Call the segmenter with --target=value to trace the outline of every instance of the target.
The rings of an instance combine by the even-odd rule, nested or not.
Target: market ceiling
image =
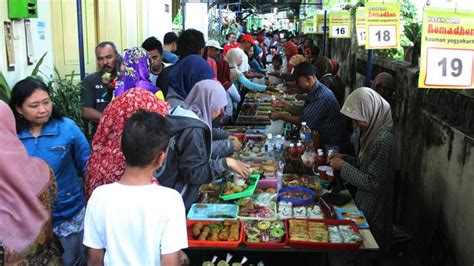
[[[216,5],[228,5],[232,9],[238,8],[239,4],[241,9],[256,9],[260,13],[271,13],[274,7],[278,7],[280,10],[289,9],[294,9],[292,10],[298,9],[301,3],[301,0],[243,0],[239,1],[233,0],[209,0],[209,3]]]

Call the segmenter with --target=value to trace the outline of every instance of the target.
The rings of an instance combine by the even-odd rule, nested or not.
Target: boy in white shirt
[[[85,218],[83,244],[88,247],[88,265],[180,265],[178,253],[182,248],[187,248],[187,238],[184,203],[178,191],[160,186],[152,182],[153,172],[161,167],[166,157],[166,150],[171,134],[168,121],[157,113],[140,111],[130,117],[127,121],[124,128],[121,143],[121,147],[126,163],[125,171],[122,177],[118,182],[101,186],[95,189],[88,203]]]

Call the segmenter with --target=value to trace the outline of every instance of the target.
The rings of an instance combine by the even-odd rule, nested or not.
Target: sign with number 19
[[[474,88],[473,70],[474,54],[474,16],[474,12],[470,11],[468,12],[427,7],[424,12],[424,18],[423,23],[419,83],[419,88]]]

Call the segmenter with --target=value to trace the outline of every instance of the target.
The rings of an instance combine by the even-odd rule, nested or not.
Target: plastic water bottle
[[[301,124],[300,135],[300,140],[303,144],[305,146],[305,150],[310,151],[314,150],[313,149],[313,139],[312,130],[308,127],[306,122],[302,122]]]
[[[284,160],[279,160],[281,161],[278,161],[276,174],[277,184],[277,192],[279,192],[282,187],[283,174],[284,168]]]
[[[277,135],[275,141],[275,149],[277,152],[281,152],[283,149],[283,142],[282,137],[281,135]]]
[[[274,144],[275,146],[273,139],[273,135],[270,133],[268,133],[267,136],[267,138],[265,142],[265,151],[267,155],[272,155],[274,150]]]

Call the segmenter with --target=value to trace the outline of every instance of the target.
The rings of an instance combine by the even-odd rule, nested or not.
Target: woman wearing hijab
[[[134,88],[141,88],[149,91],[161,100],[165,100],[162,91],[157,87],[152,84],[150,80],[150,60],[149,55],[147,51],[143,49],[138,47],[134,47],[126,50],[124,56],[122,79],[117,87],[114,92],[115,99],[128,90]]]
[[[393,101],[394,83],[394,79],[392,75],[388,73],[384,72],[382,72],[376,76],[372,83],[372,84],[371,88],[377,92],[388,102],[392,105]]]
[[[35,264],[48,265],[62,265],[61,256],[62,252],[60,244],[52,229],[52,209],[56,194],[56,187],[54,175],[47,164],[42,160],[29,156],[21,141],[17,138],[15,120],[13,113],[6,103],[0,100],[0,145],[2,149],[0,156],[0,174],[2,181],[0,196],[0,249],[5,249],[5,259],[3,263],[17,265],[31,265]]]
[[[380,95],[370,88],[362,87],[350,94],[340,112],[352,119],[357,126],[361,128],[360,150],[356,151],[356,159],[348,155],[337,154],[329,158],[330,166],[335,170],[340,171],[340,177],[358,188],[355,197],[355,201],[360,210],[364,212],[376,240],[382,252],[389,251],[392,227],[393,172],[391,167],[392,163],[392,150],[394,143],[392,129],[393,125],[390,106]]]
[[[179,61],[173,68],[169,74],[169,90],[166,99],[172,107],[174,107],[182,104],[196,83],[205,79],[214,79],[214,72],[207,62],[202,56],[193,54],[187,56]]]
[[[290,62],[291,58],[296,55],[298,54],[298,49],[295,43],[289,41],[284,44],[284,46],[286,59],[286,63],[287,69],[286,68],[287,73],[292,73],[292,69],[293,67]]]
[[[260,56],[262,52],[261,48],[256,45],[254,45],[249,51],[247,54],[248,60],[248,61],[250,68],[254,70],[258,73],[264,75],[266,74],[266,70],[262,68],[258,60],[259,60],[259,56]]]
[[[88,199],[96,187],[105,184],[113,183],[119,180],[124,173],[125,165],[125,159],[120,148],[122,134],[125,123],[129,117],[139,110],[144,110],[150,112],[156,112],[164,116],[168,113],[169,108],[169,104],[156,98],[151,92],[143,89],[130,89],[110,103],[103,112],[96,134],[94,136],[92,144],[92,152],[89,160],[87,164],[86,177],[86,199]]]
[[[244,74],[237,69],[242,63],[242,57],[246,53],[241,49],[236,48],[229,51],[224,59],[228,62],[230,69],[230,77],[233,83],[237,86],[239,83],[249,90],[264,91],[269,88],[274,88],[271,86],[267,86],[259,84],[252,82],[246,78]]]
[[[338,103],[342,106],[344,102],[344,98],[345,90],[344,86],[338,83],[338,82],[333,74],[333,70],[332,65],[330,59],[324,56],[316,58],[315,64],[317,72],[317,77],[319,81],[331,90],[336,97]]]
[[[173,188],[181,193],[187,212],[192,204],[197,201],[199,196],[198,191],[200,185],[211,182],[214,176],[217,177],[225,171],[229,169],[244,177],[250,176],[250,169],[248,165],[231,158],[222,158],[214,160],[210,160],[211,156],[212,129],[212,120],[219,116],[227,102],[227,98],[225,90],[219,82],[212,80],[204,80],[195,84],[182,106],[178,106],[172,109],[169,116],[167,118],[171,125],[172,137],[168,150],[165,166],[155,174],[160,184],[167,187]]]
[[[222,125],[226,125],[233,122],[233,116],[234,106],[240,103],[241,99],[240,95],[236,87],[232,82],[230,78],[230,68],[228,63],[223,59],[216,62],[217,66],[217,79],[222,85],[226,91],[227,95],[227,104],[225,108],[225,117]]]

